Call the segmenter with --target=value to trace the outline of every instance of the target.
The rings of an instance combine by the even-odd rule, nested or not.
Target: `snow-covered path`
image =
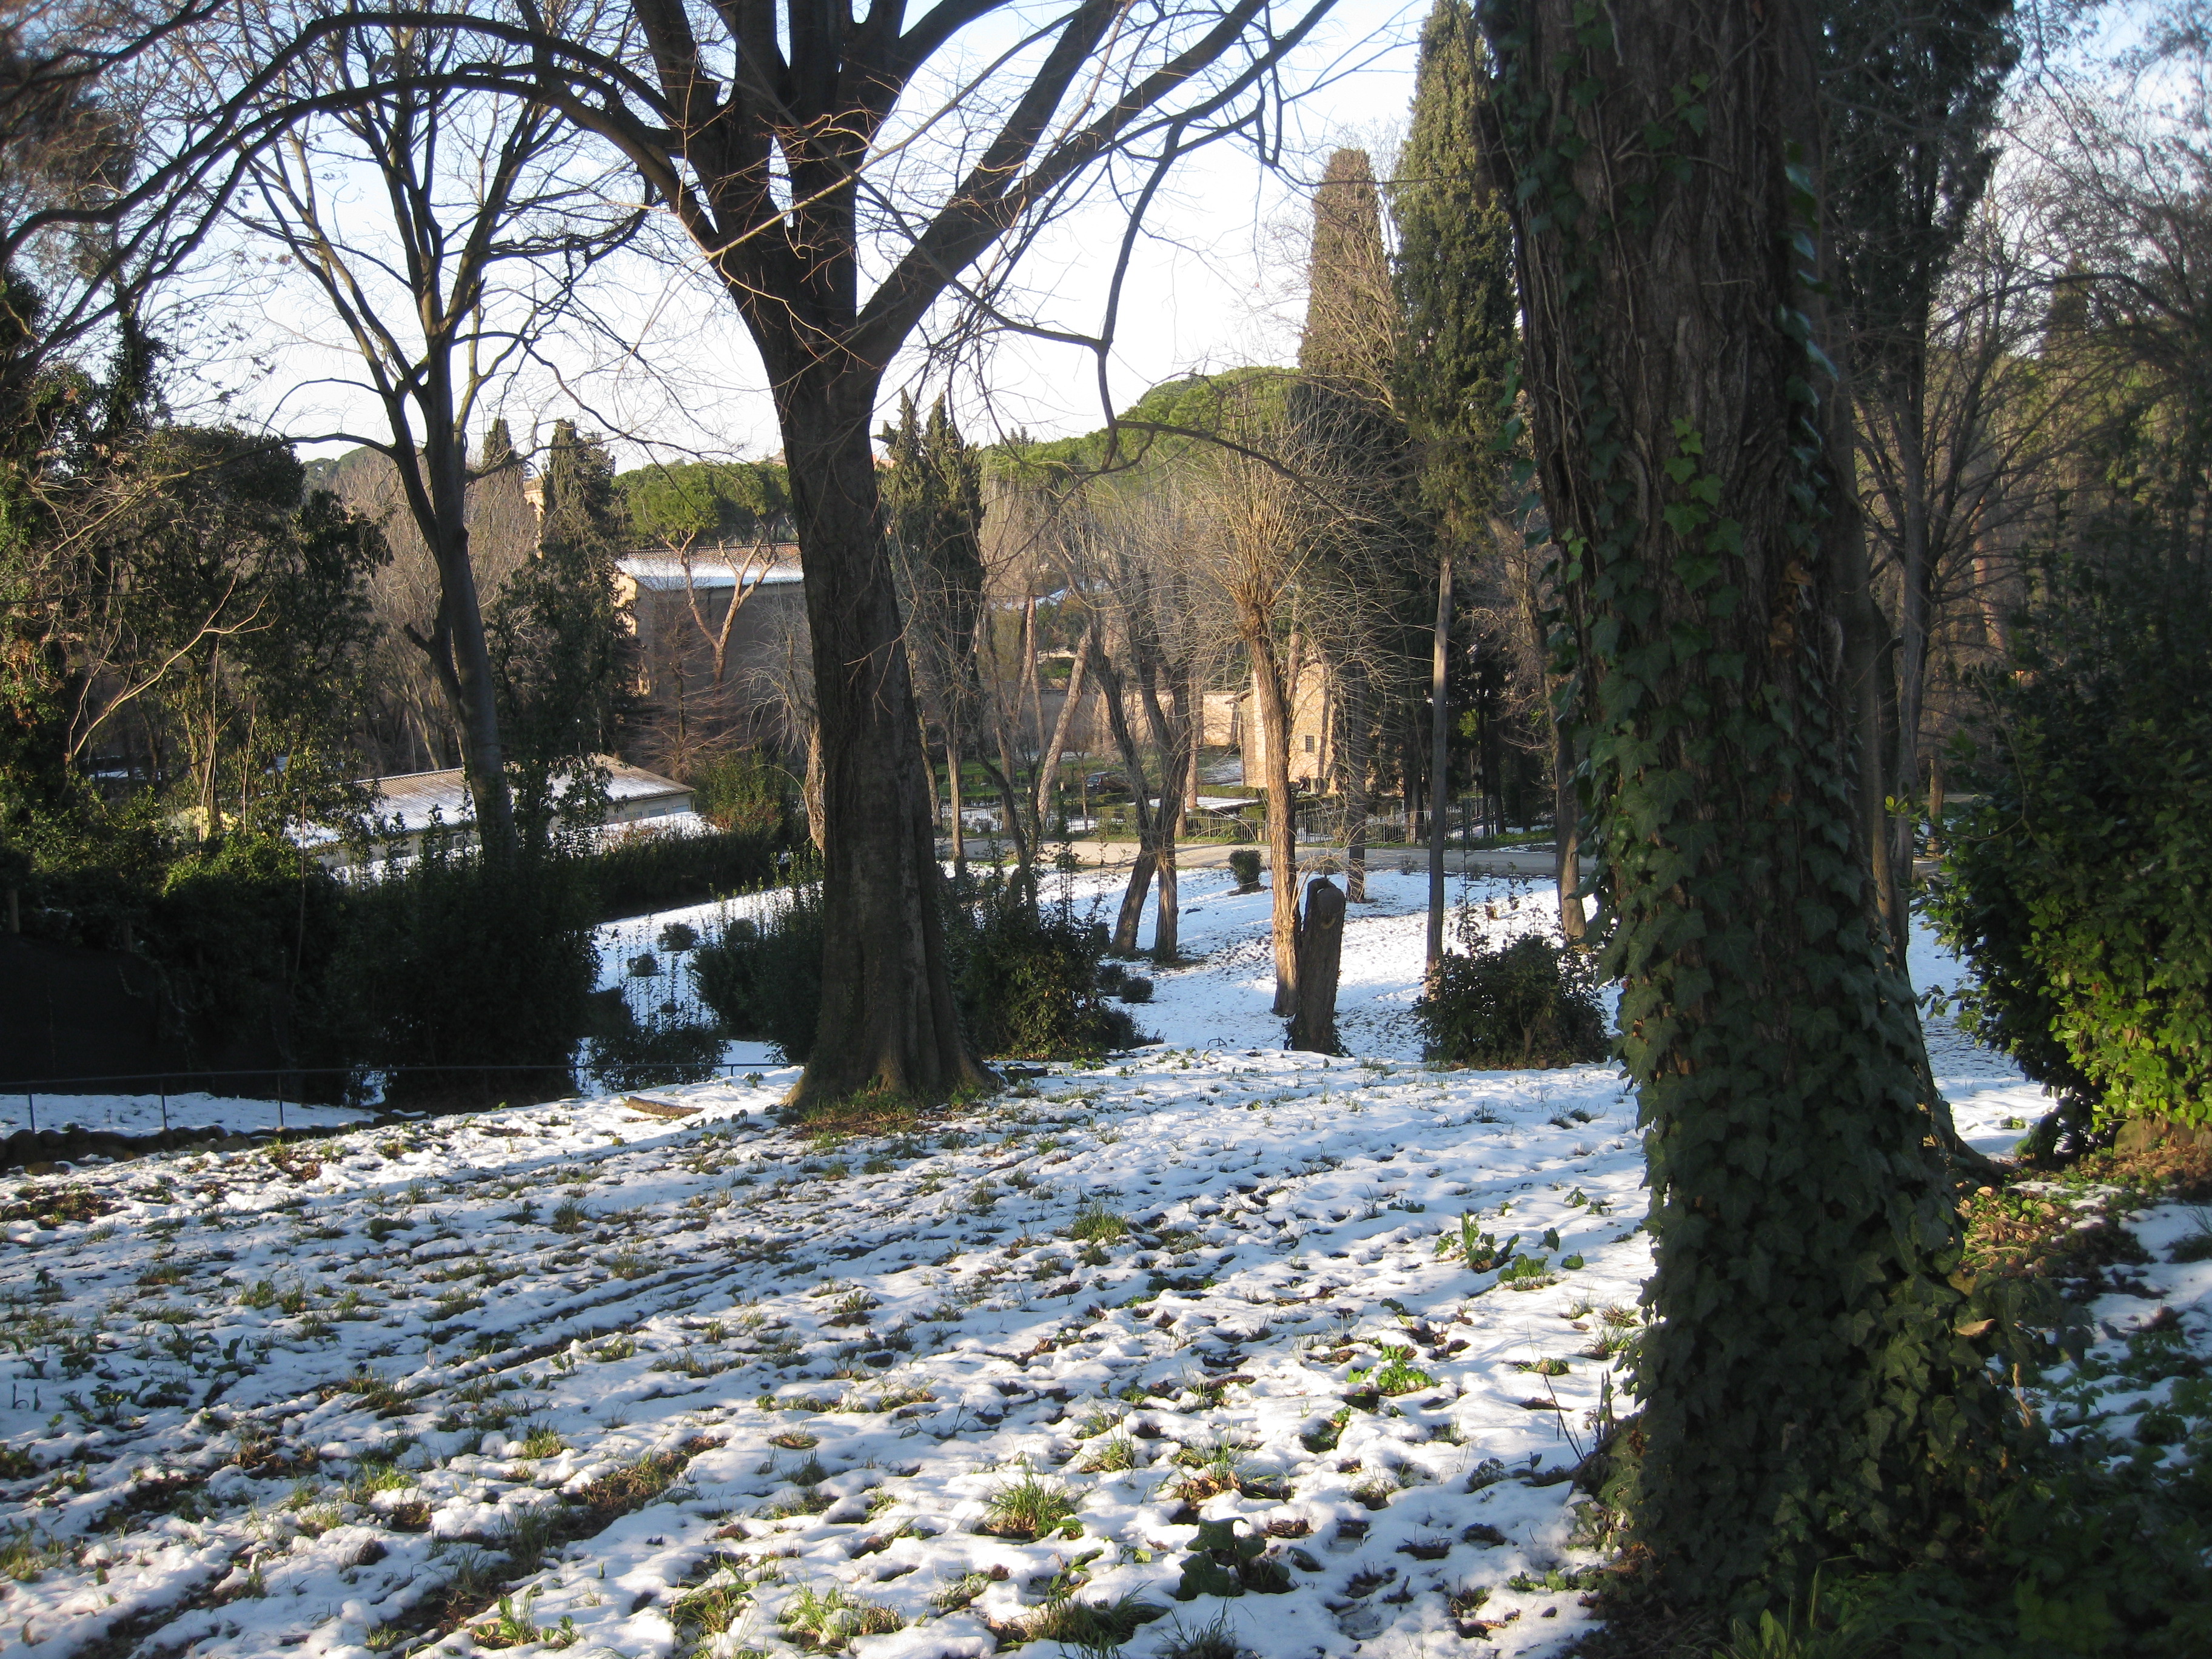
[[[808,1142],[767,1115],[790,1074],[526,1108],[256,1152],[164,1155],[9,1187],[0,1288],[10,1299],[0,1509],[10,1524],[0,1642],[35,1656],[518,1651],[643,1656],[850,1650],[859,1659],[970,1659],[1027,1639],[1043,1659],[1097,1607],[1159,1613],[1127,1640],[1132,1656],[1195,1650],[1213,1623],[1263,1659],[1553,1650],[1584,1622],[1572,1487],[1544,1480],[1585,1445],[1648,1267],[1632,1105],[1610,1067],[1491,1073],[1425,1070],[1403,1017],[1420,969],[1417,880],[1385,877],[1346,932],[1343,1029],[1358,1060],[1285,1054],[1267,1008],[1266,902],[1206,874],[1185,882],[1185,945],[1205,960],[1162,975],[1139,1022],[1167,1040],[1117,1065],[1056,1068],[927,1132],[870,1141]],[[2016,1074],[1959,1043],[1938,1064],[1970,1139],[2002,1148],[2003,1119],[2036,1109]],[[1234,1521],[1254,1560],[1236,1597],[1178,1590],[1229,1583],[1194,1551],[1200,1522]],[[1458,1246],[1463,1214],[1531,1265],[1474,1272]],[[1499,927],[1548,893],[1480,888]]]

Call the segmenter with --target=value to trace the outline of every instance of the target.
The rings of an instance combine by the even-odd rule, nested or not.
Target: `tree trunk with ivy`
[[[1570,667],[1610,910],[1606,961],[1622,982],[1620,1053],[1640,1089],[1657,1268],[1644,1295],[1655,1317],[1634,1363],[1641,1462],[1632,1532],[1649,1548],[1651,1585],[1675,1607],[1740,1611],[1787,1600],[1825,1559],[1900,1558],[1942,1546],[1987,1443],[1987,1389],[1959,1288],[1960,1233],[1920,1102],[1909,988],[1887,963],[1853,811],[1852,734],[1835,656],[1838,599],[1825,573],[1837,482],[1824,470],[1820,380],[1802,310],[1816,211],[1793,125],[1813,108],[1809,19],[1793,0],[1629,0],[1594,12],[1576,0],[1492,0],[1483,18],[1495,58],[1489,117],[1501,196],[1515,213],[1535,471],[1558,546],[1563,666]]]

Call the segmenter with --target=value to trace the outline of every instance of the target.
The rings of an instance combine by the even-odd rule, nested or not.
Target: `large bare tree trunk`
[[[1153,945],[1154,957],[1164,962],[1173,962],[1179,952],[1179,906],[1176,851],[1186,818],[1185,790],[1198,733],[1187,706],[1179,720],[1170,720],[1160,699],[1155,664],[1142,659],[1139,672],[1141,696],[1154,743],[1161,756],[1161,799],[1153,818],[1154,872],[1159,889]]]
[[[823,805],[827,836],[823,905],[825,945],[818,1037],[792,1103],[832,1101],[872,1089],[933,1098],[992,1081],[969,1049],[952,996],[938,893],[940,884],[913,695],[890,560],[883,544],[870,426],[876,382],[848,367],[842,374],[819,368],[778,379],[776,392],[801,546],[822,744]]]
[[[1897,421],[1901,467],[1905,475],[1905,510],[1899,553],[1899,595],[1895,684],[1896,724],[1889,781],[1902,809],[1888,814],[1885,908],[1895,955],[1903,962],[1909,943],[1909,896],[1913,881],[1914,815],[1908,802],[1919,787],[1919,736],[1934,599],[1924,437],[1924,416],[1917,397],[1911,397]]]
[[[1108,714],[1109,729],[1131,787],[1139,833],[1139,850],[1126,887],[1111,939],[1111,950],[1119,956],[1136,955],[1142,911],[1156,867],[1156,827],[1141,751],[1127,719],[1123,682],[1107,652],[1104,641],[1094,635],[1092,648],[1100,696]]]
[[[1309,882],[1300,939],[1300,971],[1296,1008],[1289,1032],[1289,1046],[1295,1050],[1329,1054],[1340,1052],[1335,1016],[1346,898],[1341,890],[1324,878]]]
[[[1276,654],[1267,617],[1247,610],[1239,619],[1252,670],[1256,716],[1265,733],[1267,823],[1271,871],[1271,938],[1277,978],[1272,1012],[1286,1018],[1294,1008],[1297,979],[1298,913],[1296,808],[1290,780],[1291,710],[1281,664]]]
[[[1091,646],[1089,629],[1079,642],[1063,702],[1039,765],[1035,793],[1036,822],[1041,825],[1047,823],[1060,764],[1081,702]]]
[[[419,459],[412,455],[397,463],[410,510],[431,553],[440,577],[440,605],[428,637],[407,626],[406,635],[427,655],[451,706],[481,842],[495,857],[514,848],[513,802],[497,715],[495,687],[466,526],[466,441],[454,430],[449,364],[439,355],[432,362]],[[407,430],[398,398],[392,398],[395,431]]]
[[[951,817],[951,845],[956,875],[964,877],[967,866],[965,840],[964,806],[962,777],[964,757],[957,739],[948,730],[945,743],[948,784],[947,790]]]
[[[1823,1560],[1912,1559],[1988,1464],[1984,1358],[1956,1334],[1965,1298],[1947,1279],[1960,1248],[1945,1168],[1923,1146],[1910,988],[1888,965],[1854,817],[1850,697],[1838,672],[1839,600],[1822,547],[1847,484],[1826,464],[1816,403],[1836,392],[1808,344],[1801,251],[1808,246],[1815,26],[1804,0],[1497,1],[1484,15],[1496,65],[1486,112],[1501,196],[1516,222],[1532,444],[1553,534],[1566,553],[1561,594],[1580,662],[1578,720],[1613,917],[1607,963],[1622,979],[1620,1054],[1639,1089],[1656,1261],[1634,1370],[1642,1455],[1634,1526],[1658,1596],[1679,1609],[1745,1614],[1786,1599]]]
[[[1369,687],[1363,665],[1354,660],[1342,665],[1337,677],[1343,689],[1338,702],[1338,720],[1342,733],[1336,747],[1340,794],[1346,817],[1346,898],[1348,902],[1364,902],[1367,897],[1367,823],[1371,754],[1369,720]]]
[[[823,747],[820,720],[817,716],[807,720],[806,771],[802,785],[802,797],[807,817],[810,840],[818,855],[826,851],[828,842],[824,795]]]

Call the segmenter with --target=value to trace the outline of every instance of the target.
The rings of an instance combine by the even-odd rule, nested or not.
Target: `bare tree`
[[[1099,706],[1129,782],[1139,841],[1112,934],[1113,948],[1121,955],[1136,952],[1144,906],[1158,883],[1152,951],[1163,960],[1172,960],[1179,951],[1177,849],[1188,810],[1194,761],[1203,734],[1200,655],[1220,635],[1206,624],[1206,594],[1188,560],[1190,531],[1180,491],[1173,477],[1150,477],[1130,488],[1114,489],[1115,480],[1098,480],[1061,508],[1054,542],[1067,589],[1082,604],[1085,628],[1061,727],[1081,687],[1081,671],[1095,682]]]
[[[1252,679],[1255,733],[1264,752],[1267,828],[1272,878],[1271,935],[1276,971],[1275,1013],[1287,1016],[1295,1006],[1298,957],[1297,817],[1289,765],[1294,708],[1304,649],[1297,625],[1317,616],[1313,580],[1321,568],[1327,503],[1302,476],[1244,441],[1236,448],[1218,448],[1204,459],[1202,480],[1194,482],[1191,511],[1194,563],[1224,602]],[[1265,439],[1255,421],[1237,432],[1240,439]]]
[[[453,711],[480,836],[489,850],[513,845],[514,816],[480,584],[470,547],[471,430],[496,413],[491,404],[566,315],[586,270],[636,234],[643,215],[623,205],[612,168],[586,166],[575,133],[543,106],[474,83],[495,77],[483,40],[432,27],[408,11],[355,17],[319,51],[298,56],[270,95],[301,109],[278,143],[251,160],[251,189],[234,210],[240,227],[283,249],[332,315],[384,419],[381,432],[342,434],[385,455],[439,579],[435,612],[404,623],[405,636],[424,654]],[[264,52],[300,24],[292,8],[274,5],[252,15],[240,36],[244,52]],[[381,216],[356,210],[331,184],[363,168],[383,196]],[[525,53],[505,47],[510,66]]]
[[[933,890],[939,878],[895,585],[883,544],[870,436],[881,380],[893,357],[942,298],[979,293],[1104,160],[1139,149],[1164,156],[1263,119],[1274,71],[1329,8],[1315,0],[1279,28],[1266,0],[1218,0],[1200,6],[1073,0],[1036,16],[995,0],[944,0],[911,18],[902,0],[877,0],[849,16],[772,0],[738,0],[708,11],[635,0],[624,21],[635,43],[443,13],[441,26],[526,45],[531,63],[500,75],[615,146],[690,234],[759,346],[779,412],[803,556],[823,741],[827,855],[823,1033],[793,1098],[809,1103],[872,1087],[933,1096],[987,1080],[961,1034]],[[1006,30],[985,47],[974,33],[988,21]],[[963,276],[989,256],[998,261],[978,279]],[[883,273],[864,299],[863,269]]]
[[[1988,204],[1965,235],[1932,308],[1917,372],[1900,382],[1864,378],[1856,388],[1863,515],[1872,545],[1875,590],[1894,621],[1893,701],[1885,795],[1917,798],[1930,775],[1929,696],[1937,672],[1936,652],[1962,612],[1971,614],[1979,634],[1998,588],[2010,582],[2014,533],[2060,480],[2054,465],[2083,427],[2059,412],[2090,402],[2104,367],[2094,356],[2039,356],[2055,276],[2039,257],[2045,227],[2015,202]],[[1910,883],[1915,814],[1897,812],[1890,817],[1891,927],[1901,938],[1908,924],[1900,895]]]
[[[257,77],[210,73],[206,47],[226,7],[210,0],[167,5],[146,0],[57,0],[0,18],[0,412],[14,419],[16,402],[41,374],[93,347],[141,307],[149,291],[191,258],[253,143],[265,142],[270,125],[258,116]]]

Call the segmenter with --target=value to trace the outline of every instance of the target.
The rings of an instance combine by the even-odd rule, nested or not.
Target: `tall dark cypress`
[[[544,471],[538,554],[510,578],[487,617],[500,703],[500,720],[518,776],[518,812],[545,817],[553,778],[614,747],[631,697],[630,636],[622,626],[614,588],[619,527],[611,455],[602,442],[580,435],[572,422],[555,424]]]
[[[1503,419],[1498,406],[1519,351],[1511,223],[1484,176],[1477,128],[1485,51],[1467,0],[1437,0],[1422,34],[1410,125],[1390,193],[1399,241],[1395,275],[1406,347],[1397,363],[1397,399],[1419,451],[1422,500],[1446,538],[1464,547],[1484,537],[1498,501],[1503,469],[1492,447]]]
[[[961,779],[975,701],[974,651],[982,600],[981,456],[964,441],[939,398],[924,420],[909,395],[901,394],[899,420],[880,434],[890,464],[878,486],[889,545],[897,567],[906,627],[907,654],[924,718],[935,724],[945,745],[953,823],[952,842],[956,867],[965,870]]]
[[[1431,802],[1449,801],[1448,654],[1454,579],[1490,541],[1504,473],[1493,444],[1502,419],[1498,408],[1518,350],[1511,228],[1484,173],[1478,132],[1486,52],[1467,0],[1438,0],[1424,26],[1408,137],[1399,158],[1391,199],[1400,238],[1395,281],[1404,323],[1395,388],[1418,459],[1419,495],[1436,538],[1428,587],[1434,592],[1428,741]],[[1581,900],[1573,895],[1577,808],[1562,781],[1559,808],[1563,921],[1580,923]],[[1441,818],[1431,819],[1428,952],[1431,967],[1443,952],[1443,890]]]

